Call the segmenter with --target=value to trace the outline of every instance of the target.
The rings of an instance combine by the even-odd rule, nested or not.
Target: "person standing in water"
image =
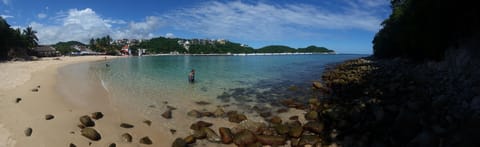
[[[189,74],[189,81],[190,83],[194,83],[195,81],[195,71],[193,68]]]

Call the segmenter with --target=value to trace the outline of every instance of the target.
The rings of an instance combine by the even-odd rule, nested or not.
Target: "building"
[[[35,54],[39,57],[53,57],[60,56],[60,52],[55,49],[54,47],[50,46],[39,46],[32,49],[37,53]]]

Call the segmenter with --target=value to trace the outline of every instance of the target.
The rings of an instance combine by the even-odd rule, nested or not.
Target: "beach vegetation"
[[[477,42],[480,37],[480,11],[472,1],[430,0],[392,0],[391,3],[392,12],[390,16],[381,23],[383,27],[375,36],[373,40],[373,51],[375,56],[381,58],[392,58],[399,57],[408,58],[416,60],[442,60],[445,56],[446,50],[450,49],[456,51],[462,49],[461,45],[467,40],[478,40],[472,42]],[[479,45],[477,45],[468,47],[478,49]]]
[[[37,32],[31,27],[28,27],[22,31],[19,27],[15,29],[10,26],[4,18],[0,17],[0,60],[9,60],[15,57],[23,57],[31,55],[35,55],[31,48],[38,46],[38,39],[36,35]]]

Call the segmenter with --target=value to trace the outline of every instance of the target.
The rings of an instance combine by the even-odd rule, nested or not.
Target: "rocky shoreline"
[[[238,146],[260,146],[264,145],[277,146],[281,145],[300,146],[342,146],[346,147],[399,146],[479,146],[480,142],[475,139],[480,133],[480,86],[478,65],[472,65],[467,68],[453,67],[448,61],[438,62],[420,63],[402,59],[382,60],[369,57],[347,61],[330,67],[322,76],[322,82],[312,82],[312,98],[306,102],[302,99],[283,99],[279,101],[283,107],[304,110],[303,121],[298,120],[299,116],[291,116],[287,121],[263,111],[256,111],[260,116],[264,117],[267,123],[251,121],[243,115],[235,112],[228,112],[219,114],[217,109],[214,115],[239,124],[232,128],[221,127],[218,131],[220,136],[213,130],[209,128],[208,122],[196,122],[191,125],[192,135],[176,139],[171,146],[190,146],[195,145],[195,140],[205,139],[211,142],[222,144],[234,144]],[[261,107],[254,107],[253,110],[261,110]]]

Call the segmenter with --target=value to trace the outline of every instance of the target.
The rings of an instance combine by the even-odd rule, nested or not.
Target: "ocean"
[[[180,104],[190,103],[194,101],[205,101],[216,104],[250,104],[266,104],[274,106],[278,105],[278,100],[289,98],[304,100],[312,97],[311,82],[321,80],[321,75],[327,65],[336,63],[351,59],[367,56],[367,55],[344,54],[330,55],[317,54],[313,55],[289,55],[267,56],[150,56],[122,58],[92,63],[89,70],[99,78],[103,86],[110,94],[115,103],[126,104],[142,112],[148,111],[148,107],[154,107],[167,103]],[[188,74],[194,68],[196,72],[194,84],[188,81]]]

